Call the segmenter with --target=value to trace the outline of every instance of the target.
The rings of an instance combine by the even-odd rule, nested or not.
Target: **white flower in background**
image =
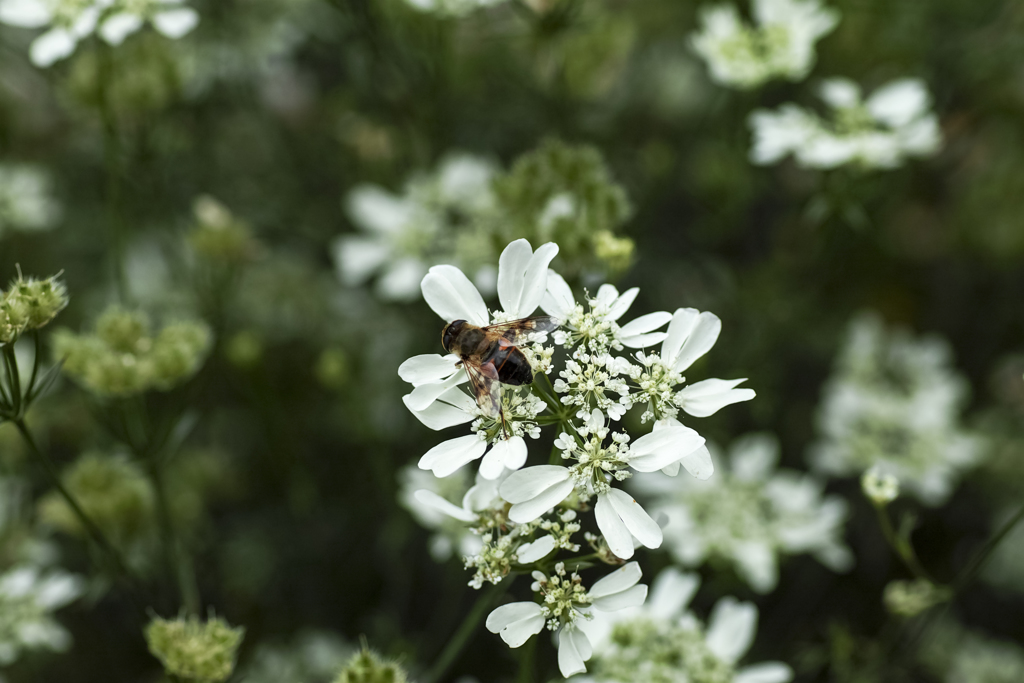
[[[439,429],[473,421],[473,433],[443,442],[430,450],[420,459],[420,468],[432,470],[439,477],[447,476],[466,464],[483,456],[480,473],[491,479],[497,478],[505,469],[517,469],[525,463],[527,450],[523,435],[536,435],[534,419],[545,406],[516,391],[503,391],[503,404],[509,408],[504,418],[512,426],[507,429],[496,428],[494,416],[488,416],[478,409],[475,400],[456,387],[469,379],[456,355],[425,354],[408,359],[399,367],[399,375],[416,388],[402,399],[413,414],[428,427]],[[497,280],[498,297],[503,309],[490,314],[478,290],[458,267],[444,265],[431,267],[421,286],[425,301],[447,323],[460,319],[479,326],[527,317],[536,310],[545,291],[549,264],[558,252],[557,245],[550,243],[540,246],[535,253],[526,239],[513,242],[504,250],[499,261]]]
[[[817,418],[820,440],[811,446],[810,461],[815,471],[834,476],[857,476],[875,466],[898,480],[901,492],[905,490],[927,505],[942,505],[950,496],[962,472],[983,458],[984,441],[961,426],[959,414],[967,398],[968,383],[953,369],[950,348],[945,341],[933,336],[914,338],[905,330],[886,330],[878,316],[861,315],[852,322],[832,374],[826,384]]]
[[[644,604],[610,613],[604,619],[581,624],[596,652],[591,667],[593,674],[573,680],[579,683],[677,683],[786,683],[794,677],[791,668],[780,662],[768,662],[740,667],[738,663],[753,643],[757,625],[757,608],[751,603],[741,603],[730,597],[721,598],[713,609],[706,627],[686,609],[699,584],[699,576],[668,568],[658,575]]]
[[[923,640],[920,647],[919,659],[935,676],[935,680],[945,683],[1017,683],[1024,679],[1024,649],[1016,642],[992,638],[980,631],[970,630],[950,619],[938,620],[929,633],[929,637]]]
[[[457,17],[464,16],[478,9],[499,4],[506,0],[406,0],[407,3],[416,9],[441,15]]]
[[[839,22],[839,13],[822,5],[818,0],[753,0],[752,12],[757,24],[753,26],[744,23],[734,5],[716,5],[704,8],[701,14],[702,28],[692,39],[693,48],[707,63],[712,79],[722,85],[744,89],[754,88],[772,79],[781,78],[793,81],[800,81],[810,72],[815,60],[814,46],[819,39],[833,30]]]
[[[520,647],[532,636],[539,633],[545,628],[557,634],[559,669],[565,678],[586,671],[585,662],[592,657],[594,650],[584,628],[584,624],[598,623],[612,612],[642,605],[647,595],[647,586],[639,583],[641,570],[637,562],[631,562],[597,581],[588,592],[577,573],[568,575],[562,563],[557,564],[551,576],[534,571],[532,589],[539,597],[541,602],[517,602],[504,605],[491,612],[486,621],[487,630],[497,634],[512,648]]]
[[[61,213],[60,206],[53,197],[52,179],[45,170],[28,165],[14,164],[1,164],[0,169],[0,235],[9,230],[33,232],[51,229],[59,218]]]
[[[475,521],[475,516],[470,517],[465,507],[465,499],[471,487],[471,474],[465,469],[448,478],[438,478],[414,465],[409,465],[399,470],[399,486],[398,499],[401,505],[408,510],[420,525],[435,532],[429,539],[429,551],[436,562],[445,562],[454,554],[465,555],[476,554],[481,544],[480,538],[472,533],[465,520]],[[452,514],[449,504],[459,511],[457,516]]]
[[[847,570],[852,563],[852,555],[841,540],[848,507],[840,497],[822,495],[823,484],[811,476],[796,472],[776,469],[779,455],[778,441],[771,435],[754,434],[734,440],[728,458],[715,457],[719,465],[717,475],[709,480],[649,478],[635,480],[634,490],[643,496],[653,514],[668,517],[663,530],[666,546],[676,560],[686,567],[697,567],[709,560],[725,561],[733,565],[739,576],[758,592],[770,592],[778,583],[778,562],[783,555],[809,553],[836,571]]]
[[[281,683],[288,681],[299,683],[330,683],[336,680],[339,672],[357,651],[356,647],[332,631],[304,629],[288,642],[259,643],[247,659],[248,663],[242,670],[239,679],[249,683]]]
[[[139,30],[146,21],[151,22],[156,30],[167,37],[177,39],[191,31],[198,22],[198,13],[182,4],[184,0],[0,0],[0,22],[26,28],[45,28],[49,29],[33,41],[29,51],[32,62],[39,67],[47,67],[73,53],[79,41],[97,32],[103,40],[112,45],[118,45],[129,35]]]
[[[878,466],[874,466],[865,471],[861,478],[862,491],[869,500],[878,505],[885,505],[897,498],[899,494],[899,481],[895,476],[882,472]]]
[[[826,120],[815,113],[792,104],[786,104],[776,111],[758,110],[751,114],[750,122],[754,135],[754,144],[749,156],[752,162],[761,165],[774,164],[791,153],[801,167],[830,170],[847,164],[856,164],[869,169],[888,169],[898,167],[909,157],[929,157],[940,149],[942,141],[938,118],[931,110],[931,98],[924,83],[917,79],[900,79],[879,88],[865,102],[859,87],[849,80],[836,78],[824,81],[819,93],[831,111]]]
[[[0,576],[0,666],[6,666],[17,660],[22,651],[36,649],[67,650],[71,641],[70,635],[55,619],[51,613],[76,599],[82,594],[84,587],[83,582],[79,577],[57,570],[43,572],[36,567],[22,566],[8,571]]]
[[[470,267],[475,285],[487,295],[494,293],[495,283],[493,266],[483,265],[493,259],[488,234],[477,229],[481,218],[489,215],[496,205],[490,184],[497,170],[493,164],[481,158],[465,154],[451,154],[442,159],[434,173],[412,177],[401,195],[395,195],[376,185],[361,185],[351,190],[345,200],[346,211],[353,223],[366,234],[341,235],[334,243],[333,252],[339,276],[347,286],[361,285],[377,272],[376,291],[385,300],[411,301],[419,295],[421,282],[431,264],[446,263]]]

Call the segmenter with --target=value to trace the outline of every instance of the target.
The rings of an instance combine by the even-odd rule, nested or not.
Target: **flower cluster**
[[[825,81],[820,88],[821,97],[831,110],[829,119],[793,104],[786,104],[776,111],[760,110],[751,113],[750,122],[754,135],[754,144],[749,156],[754,164],[774,164],[791,153],[800,166],[817,169],[833,169],[850,163],[868,169],[888,169],[898,167],[909,157],[927,157],[938,151],[942,142],[938,118],[931,110],[931,99],[925,84],[916,79],[900,79],[881,87],[865,100],[858,86],[847,79],[833,78]]]
[[[64,361],[63,370],[87,389],[101,396],[126,396],[154,389],[169,390],[194,375],[204,361],[210,345],[210,332],[204,324],[194,321],[182,321],[168,324],[153,337],[147,316],[139,312],[126,311],[115,306],[110,308],[99,317],[93,333],[77,334],[63,329],[53,336],[56,361]]]
[[[588,591],[571,560],[559,561],[560,550],[577,553],[582,545],[573,537],[582,529],[582,514],[593,510],[600,535],[584,536],[595,558],[617,565],[633,556],[635,543],[656,549],[662,542],[662,529],[620,483],[635,476],[676,476],[681,466],[698,478],[709,478],[714,468],[702,437],[677,419],[681,412],[704,417],[727,405],[752,398],[754,391],[736,387],[742,380],[709,380],[688,384],[683,374],[715,344],[722,324],[716,316],[691,309],[651,313],[627,322],[622,320],[638,293],[635,288],[621,294],[608,284],[578,304],[568,284],[548,266],[559,251],[553,242],[534,250],[525,239],[511,242],[498,260],[497,291],[501,309],[489,310],[480,293],[463,272],[452,266],[433,266],[421,282],[425,301],[446,322],[461,320],[479,328],[530,317],[539,307],[560,325],[544,334],[524,333],[514,344],[532,366],[533,383],[517,387],[475,378],[476,399],[462,390],[470,375],[485,372],[486,359],[434,354],[413,357],[401,365],[398,374],[414,388],[402,399],[416,418],[436,431],[468,423],[471,433],[441,442],[421,457],[419,467],[445,479],[479,459],[477,484],[465,495],[461,508],[435,492],[435,485],[414,493],[415,499],[461,523],[483,541],[479,550],[464,561],[476,573],[469,584],[498,583],[508,574],[533,572],[542,604],[518,603],[488,623],[497,632],[516,624],[506,642],[518,643],[545,626],[561,633],[559,651],[563,674],[580,671],[591,650],[576,626],[580,619],[591,619],[590,599],[602,596],[601,581]],[[556,428],[548,463],[525,467],[528,457],[527,439],[539,439],[545,426]],[[628,433],[623,416],[635,406],[643,406],[652,430],[638,437]],[[639,568],[632,563],[631,580],[625,591],[639,580]],[[635,359],[622,354],[626,348],[638,350]],[[605,600],[592,603],[600,610],[613,603]],[[481,369],[464,367],[475,362]]]
[[[239,673],[240,679],[250,683],[280,683],[287,681],[306,683],[331,683],[352,656],[354,648],[336,633],[324,630],[304,629],[287,642],[274,642],[260,643],[246,659],[248,663]]]
[[[707,63],[713,80],[726,86],[744,89],[755,88],[777,77],[799,82],[810,72],[815,60],[814,43],[835,28],[839,20],[839,12],[823,7],[819,0],[753,0],[752,11],[757,25],[751,26],[744,23],[734,5],[715,5],[704,9],[701,15],[702,29],[692,40],[693,48]]]
[[[583,625],[596,651],[593,676],[578,678],[579,683],[632,683],[636,681],[655,683],[783,683],[792,680],[793,672],[782,662],[770,662],[741,667],[737,664],[752,644],[756,632],[757,610],[753,604],[739,602],[729,597],[721,599],[713,609],[706,627],[686,607],[699,586],[699,577],[670,568],[658,575],[645,605],[616,611],[603,621]]]
[[[32,232],[46,230],[52,228],[61,215],[60,206],[53,197],[52,178],[44,170],[32,166],[17,164],[1,164],[0,169],[0,235],[9,230]]]
[[[35,39],[30,47],[30,56],[33,63],[40,67],[47,67],[73,53],[78,43],[94,33],[111,45],[119,45],[130,35],[140,30],[146,22],[150,22],[157,31],[168,38],[177,39],[188,33],[197,25],[199,17],[195,10],[183,5],[184,0],[0,0],[0,22],[24,28],[49,28],[46,32]]]
[[[169,620],[156,617],[145,628],[145,637],[150,651],[162,664],[167,674],[189,680],[217,683],[228,679],[234,669],[236,653],[244,635],[244,628],[232,628],[223,619],[212,617],[204,622],[193,616]]]
[[[350,659],[334,680],[334,683],[407,683],[408,679],[406,672],[397,662],[385,660],[364,645],[363,649]]]
[[[14,567],[0,576],[0,667],[5,667],[15,661],[23,650],[43,648],[60,651],[68,648],[71,641],[70,635],[55,620],[52,613],[78,598],[84,590],[83,582],[80,578],[58,570],[43,572],[37,568],[29,566]]]
[[[0,293],[0,343],[4,344],[13,342],[25,332],[38,329],[48,324],[67,306],[69,299],[65,285],[59,280],[59,274],[42,280],[24,277],[19,273],[6,292]]]
[[[959,412],[967,397],[968,383],[952,368],[949,346],[936,337],[913,338],[904,330],[887,331],[877,316],[865,315],[853,319],[832,375],[826,385],[817,420],[822,439],[812,446],[809,458],[815,471],[836,476],[859,475],[876,465],[881,473],[894,476],[899,486],[929,505],[940,505],[949,497],[962,471],[977,462],[983,455],[983,441],[960,426]],[[894,482],[871,487],[882,498],[895,497]]]
[[[729,458],[717,458],[717,476],[705,481],[693,480],[674,481],[657,478],[636,480],[635,489],[651,502],[651,511],[666,515],[668,521],[664,528],[665,544],[676,559],[685,566],[695,567],[708,560],[725,562],[734,566],[741,577],[758,592],[768,592],[777,585],[779,557],[790,554],[811,553],[830,568],[843,571],[850,566],[853,557],[841,540],[847,510],[845,502],[838,496],[822,496],[823,485],[811,476],[776,468],[779,452],[777,440],[770,435],[756,434],[737,439],[732,445]]]

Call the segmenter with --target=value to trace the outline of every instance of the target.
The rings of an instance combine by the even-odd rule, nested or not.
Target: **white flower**
[[[685,566],[695,567],[710,559],[720,559],[732,563],[740,576],[759,592],[768,592],[776,586],[778,578],[778,557],[785,554],[810,553],[834,570],[846,570],[852,562],[852,555],[841,541],[847,506],[838,496],[822,496],[823,485],[810,476],[788,471],[777,471],[778,442],[769,435],[751,435],[734,441],[729,459],[719,458],[720,468],[718,475],[706,481],[653,478],[635,479],[635,490],[644,493],[652,513],[668,517],[664,528],[665,542],[675,559]]]
[[[885,169],[897,167],[907,158],[931,156],[941,147],[941,134],[937,116],[930,111],[931,100],[924,83],[916,79],[903,79],[892,82],[874,92],[867,100],[863,102],[859,86],[845,79],[829,79],[822,84],[820,95],[832,111],[828,120],[792,104],[786,104],[776,111],[758,110],[750,115],[750,124],[754,133],[754,144],[749,157],[753,163],[763,165],[775,163],[792,153],[798,164],[807,168],[830,169],[854,162],[865,168]]]
[[[593,648],[583,628],[584,623],[600,622],[605,613],[636,607],[644,603],[648,587],[639,583],[641,571],[637,562],[631,562],[599,580],[587,592],[578,574],[567,577],[563,564],[559,563],[551,577],[539,572],[534,572],[533,590],[541,596],[543,602],[517,602],[504,605],[491,612],[486,621],[487,630],[499,635],[511,648],[517,648],[546,627],[557,634],[559,667],[563,676],[567,677],[586,671],[585,663],[593,654]]]
[[[865,471],[861,478],[862,491],[867,498],[878,505],[885,505],[897,498],[899,494],[899,480],[891,474],[885,473],[876,465]]]
[[[753,643],[756,631],[757,609],[753,604],[739,602],[730,597],[721,598],[712,610],[707,628],[686,608],[698,588],[700,577],[670,568],[659,573],[644,604],[609,614],[605,619],[582,624],[597,654],[593,662],[594,677],[572,679],[581,683],[631,683],[641,680],[681,680],[694,682],[711,681],[726,683],[786,683],[794,677],[791,668],[780,662],[768,662],[742,667],[737,664]]]
[[[497,168],[485,159],[459,153],[444,157],[433,174],[415,176],[407,183],[402,195],[397,196],[375,185],[361,185],[351,190],[344,201],[349,218],[366,234],[346,235],[335,240],[333,251],[339,277],[346,286],[361,285],[377,272],[376,291],[385,300],[411,300],[419,296],[421,279],[428,272],[428,263],[461,263],[474,266],[474,283],[486,294],[492,294],[495,286],[493,266],[484,265],[492,256],[488,246],[480,243],[476,236],[465,234],[466,227],[494,209],[495,201],[490,186]]]
[[[808,74],[815,61],[814,44],[823,36],[833,30],[838,23],[839,12],[823,7],[818,0],[753,0],[753,12],[757,26],[749,26],[744,23],[733,5],[714,5],[701,11],[702,29],[691,40],[695,51],[707,61],[712,79],[723,85],[745,89],[754,88],[776,77],[798,82]]]
[[[99,24],[98,33],[109,45],[119,45],[130,35],[138,31],[148,20],[156,30],[167,38],[178,39],[189,33],[198,25],[199,15],[195,10],[184,5],[184,0],[116,0]]]
[[[853,321],[830,378],[826,384],[817,418],[820,440],[813,444],[809,456],[813,469],[832,476],[858,476],[875,465],[898,480],[901,488],[928,505],[942,505],[950,496],[962,472],[983,458],[985,441],[961,427],[960,411],[967,398],[968,385],[952,366],[950,347],[942,340],[934,337],[912,338],[905,330],[887,331],[877,317],[864,314]]]
[[[41,169],[26,165],[5,164],[0,166],[0,234],[9,229],[28,232],[47,230],[53,227],[60,215],[60,208],[52,196],[52,180],[48,173]]]
[[[470,495],[470,475],[465,469],[454,476],[442,479],[411,465],[399,470],[399,501],[413,516],[420,525],[435,532],[429,540],[429,547],[432,557],[439,562],[447,561],[456,551],[459,555],[472,555],[479,551],[481,544],[480,538],[471,532],[470,525],[478,519],[474,511],[486,508],[488,503],[480,501],[478,495]],[[455,505],[452,501],[461,501],[461,507]]]
[[[82,594],[84,586],[81,578],[58,570],[50,571],[44,574],[36,567],[23,566],[15,568],[0,576],[0,666],[7,666],[17,659],[22,650],[45,648],[59,651],[66,650],[70,645],[71,639],[67,631],[52,617],[52,612],[75,600]]]
[[[506,0],[405,0],[408,4],[422,11],[429,12],[444,16],[460,17],[468,14],[477,9],[499,4]]]

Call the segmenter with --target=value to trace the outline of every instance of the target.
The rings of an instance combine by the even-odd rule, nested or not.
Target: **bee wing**
[[[497,371],[492,363],[487,363],[480,365],[474,365],[464,361],[464,366],[470,381],[471,388],[479,406],[487,415],[498,416],[501,411],[501,386],[498,380]]]
[[[512,345],[524,341],[529,334],[550,332],[559,326],[559,320],[552,316],[538,316],[514,320],[489,326],[483,329],[489,332],[497,333]]]

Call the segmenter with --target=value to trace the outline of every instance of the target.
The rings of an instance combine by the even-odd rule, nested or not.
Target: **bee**
[[[534,377],[529,361],[516,344],[527,340],[530,334],[550,332],[558,326],[558,320],[550,315],[520,319],[483,327],[476,326],[464,320],[456,320],[443,327],[441,342],[445,351],[457,355],[461,361],[457,364],[465,368],[477,403],[485,413],[494,416],[502,415],[501,404],[501,384],[518,386],[532,383]]]

